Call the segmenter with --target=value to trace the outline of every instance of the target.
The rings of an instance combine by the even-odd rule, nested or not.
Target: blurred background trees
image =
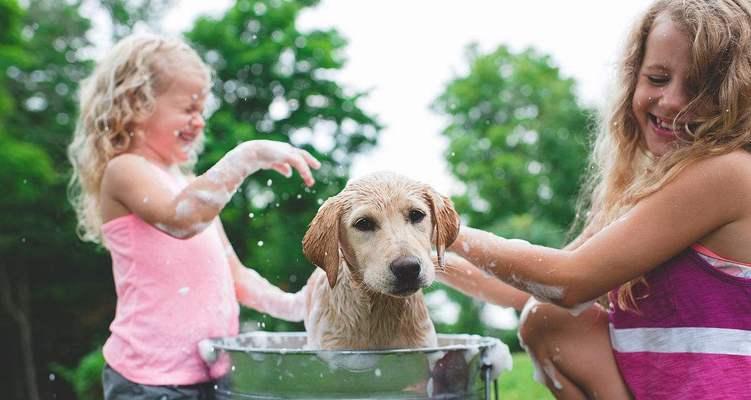
[[[502,45],[491,53],[482,54],[474,44],[466,48],[468,72],[450,82],[432,107],[448,120],[442,134],[450,140],[446,156],[453,175],[466,186],[465,193],[453,199],[470,226],[488,230],[507,236],[522,237],[539,244],[558,246],[563,244],[567,230],[573,218],[580,177],[586,166],[588,121],[593,113],[579,105],[575,92],[575,82],[562,76],[558,68],[550,57],[530,49],[515,53]]]
[[[475,44],[466,47],[467,71],[451,80],[432,105],[434,111],[445,117],[446,122],[442,134],[450,141],[445,156],[452,174],[466,187],[463,194],[452,198],[466,225],[493,232],[501,236],[525,239],[533,243],[556,247],[564,245],[574,218],[580,181],[587,164],[589,130],[595,112],[580,105],[575,92],[575,81],[563,76],[551,58],[532,49],[515,52],[503,45],[488,53],[482,53]],[[473,327],[483,333],[500,336],[508,344],[519,347],[515,332],[498,332],[481,324],[480,317],[485,305],[448,289],[451,299],[461,304],[459,319],[462,323],[459,328]]]
[[[100,52],[136,27],[148,26],[158,32],[161,15],[174,3],[169,0],[101,0],[97,2],[41,0],[0,0],[0,183],[6,192],[0,199],[4,216],[0,231],[0,331],[7,368],[0,371],[3,399],[99,398],[100,347],[107,336],[115,305],[109,255],[100,247],[80,241],[75,234],[75,216],[65,196],[70,169],[64,152],[75,124],[77,82],[88,74]],[[239,0],[221,16],[199,18],[185,36],[216,71],[204,152],[195,172],[201,173],[239,142],[254,139],[283,140],[308,149],[323,162],[313,189],[305,189],[297,176],[288,180],[273,172],[263,171],[251,176],[221,214],[230,239],[244,262],[284,289],[294,292],[303,285],[312,268],[302,255],[299,241],[320,203],[345,185],[353,157],[375,145],[381,127],[378,120],[358,103],[367,93],[356,92],[336,81],[335,72],[344,66],[346,41],[335,29],[299,32],[295,22],[302,9],[316,6],[317,0]],[[585,166],[588,110],[580,107],[574,94],[574,82],[562,76],[550,58],[531,50],[515,53],[502,46],[487,55],[470,45],[467,49],[467,72],[450,81],[432,108],[447,119],[443,133],[450,143],[446,156],[453,174],[467,189],[454,199],[465,221],[471,226],[548,245],[562,245],[571,218],[579,177]],[[452,302],[459,315],[451,322],[436,321],[439,331],[498,335],[513,343],[516,334],[483,325],[479,316],[483,305],[448,289],[444,297],[433,295],[436,302]],[[250,310],[243,310],[243,329],[302,330],[302,325],[282,322]],[[432,292],[445,291],[439,284]]]

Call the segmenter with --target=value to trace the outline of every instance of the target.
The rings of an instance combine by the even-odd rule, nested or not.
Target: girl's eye
[[[667,75],[648,75],[647,77],[648,79],[652,84],[661,85],[668,83],[670,79]]]
[[[360,218],[353,224],[354,228],[358,230],[363,232],[370,231],[374,231],[376,226],[374,222],[368,218]]]
[[[416,210],[411,210],[409,213],[409,218],[410,222],[414,223],[418,223],[422,221],[426,215],[424,212],[414,209]]]

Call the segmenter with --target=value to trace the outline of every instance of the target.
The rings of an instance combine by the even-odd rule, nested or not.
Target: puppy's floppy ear
[[[439,267],[445,267],[444,250],[455,241],[458,235],[460,223],[458,215],[454,208],[453,203],[449,198],[438,193],[427,185],[424,190],[424,196],[431,209],[431,215],[433,223],[433,236],[435,243]]]
[[[309,227],[303,238],[303,252],[306,258],[312,263],[318,267],[322,268],[326,273],[329,284],[333,288],[336,283],[338,274],[340,260],[339,257],[339,239],[338,235],[342,201],[338,195],[326,200],[319,209],[316,215],[311,222]]]

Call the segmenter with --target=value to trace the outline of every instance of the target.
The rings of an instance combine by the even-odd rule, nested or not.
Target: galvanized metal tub
[[[251,332],[232,337],[205,340],[201,345],[201,354],[208,363],[222,363],[227,372],[214,388],[218,399],[435,399],[490,399],[491,386],[495,386],[497,399],[497,378],[501,371],[511,368],[511,357],[507,346],[497,339],[472,335],[438,334],[438,347],[430,348],[363,351],[338,351],[305,349],[306,335],[298,332]]]

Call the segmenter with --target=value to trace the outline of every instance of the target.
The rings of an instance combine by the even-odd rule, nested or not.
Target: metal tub
[[[334,351],[305,349],[306,337],[304,333],[292,332],[250,332],[233,337],[210,339],[201,343],[201,353],[208,363],[221,366],[226,373],[214,388],[218,399],[490,399],[491,386],[495,386],[497,399],[497,378],[501,371],[511,367],[511,358],[507,346],[497,339],[472,335],[438,334],[438,347],[430,348],[363,351]]]

